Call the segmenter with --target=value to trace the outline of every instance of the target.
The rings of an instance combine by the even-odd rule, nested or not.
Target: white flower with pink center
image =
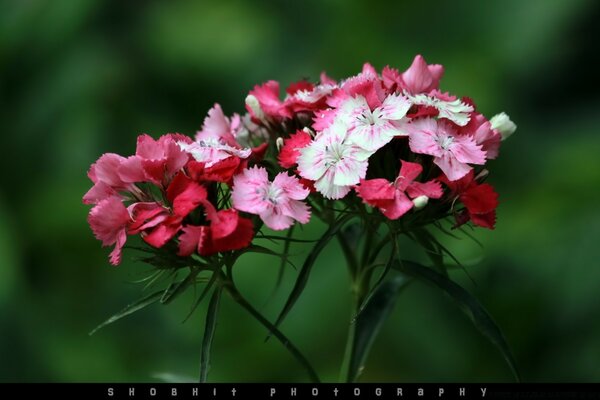
[[[234,147],[227,144],[218,139],[212,138],[208,138],[208,139],[197,141],[190,144],[183,142],[178,142],[179,147],[184,151],[192,155],[196,161],[205,163],[206,167],[210,167],[218,162],[228,158],[234,156],[244,159],[248,158],[251,154],[251,149],[245,148]]]
[[[365,177],[368,164],[368,159],[373,152],[366,150],[349,139],[348,126],[342,121],[338,119],[328,128],[320,133],[308,146],[301,149],[298,159],[298,169],[300,176],[315,182],[315,189],[328,199],[339,199],[345,196],[361,179]]]
[[[424,94],[411,95],[406,93],[411,102],[416,105],[432,107],[438,110],[440,118],[446,118],[460,126],[466,126],[470,119],[470,114],[475,110],[472,106],[463,102],[459,99],[452,99],[446,100],[436,97]]]
[[[434,163],[439,166],[450,181],[455,181],[465,176],[472,168],[469,164],[475,164],[484,165],[486,158],[486,152],[482,150],[482,146],[477,145],[473,137],[469,135],[459,135],[453,125],[447,121],[430,118],[425,118],[412,121],[406,125],[409,135],[409,145],[411,150],[416,153],[434,156]]]
[[[396,136],[407,136],[398,127],[398,122],[403,120],[411,106],[411,102],[405,97],[401,95],[391,94],[384,101],[380,106],[371,110],[366,100],[363,96],[358,96],[347,99],[340,106],[337,117],[345,120],[348,125],[349,134],[348,140],[366,150],[374,152],[388,143]]]
[[[305,224],[310,220],[310,211],[307,205],[303,201],[311,192],[301,184],[298,178],[289,175],[285,172],[279,173],[270,183],[266,168],[255,167],[244,170],[241,174],[234,176],[232,199],[233,207],[237,210],[259,215],[263,222],[270,228],[276,230],[283,230],[288,228],[296,221]]]

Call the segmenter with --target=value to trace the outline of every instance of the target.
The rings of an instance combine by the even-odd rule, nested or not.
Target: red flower
[[[408,162],[401,160],[401,168],[398,176],[393,183],[383,179],[361,180],[360,184],[356,189],[359,196],[369,205],[379,208],[384,215],[390,219],[395,219],[399,218],[411,209],[414,205],[412,199],[422,196],[429,198],[440,198],[443,193],[440,184],[434,180],[423,183],[414,181],[422,171],[422,167],[420,164]]]
[[[188,225],[182,228],[183,233],[179,237],[179,250],[178,255],[183,256],[188,256],[197,251],[199,255],[208,256],[220,252],[241,249],[248,246],[253,239],[254,233],[252,221],[246,218],[240,217],[237,211],[232,209],[217,211],[210,205],[207,209],[210,222],[210,226],[198,226]]]
[[[284,168],[291,168],[297,165],[297,159],[300,155],[300,149],[306,147],[312,140],[311,136],[306,132],[302,130],[299,130],[288,138],[284,139],[283,146],[280,151],[278,157],[278,161],[280,165]]]
[[[498,205],[498,195],[490,184],[485,183],[481,184],[477,183],[474,176],[474,172],[470,171],[466,176],[456,181],[450,181],[445,177],[441,175],[440,180],[450,188],[452,198],[457,199],[464,204],[465,210],[455,215],[456,219],[456,227],[462,225],[470,220],[475,225],[490,229],[494,229],[496,220],[496,209]]]

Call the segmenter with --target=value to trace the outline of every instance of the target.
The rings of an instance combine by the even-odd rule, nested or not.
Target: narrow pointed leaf
[[[204,383],[207,381],[208,373],[210,366],[210,354],[214,335],[216,330],[218,310],[222,291],[222,287],[218,286],[214,291],[209,304],[206,317],[204,334],[202,343],[201,354],[200,377],[200,382]]]
[[[186,322],[201,303],[208,293],[213,285],[217,278],[218,274],[214,273],[213,272],[210,279],[207,283],[204,289],[200,295],[194,302],[188,314],[182,322]]]
[[[196,267],[192,267],[187,277],[176,285],[170,293],[166,293],[166,295],[161,298],[161,303],[166,304],[171,302],[180,295],[191,285],[195,283],[197,275],[201,272],[200,268]]]
[[[385,281],[381,283],[369,297],[366,302],[362,310],[354,322],[356,325],[354,329],[354,336],[352,354],[350,358],[348,369],[347,382],[354,382],[362,372],[366,359],[378,333],[386,320],[392,311],[399,293],[412,280],[404,274],[395,274]]]
[[[500,351],[505,360],[509,366],[516,380],[520,382],[520,375],[508,344],[503,334],[486,309],[480,304],[476,298],[459,285],[443,275],[438,273],[432,269],[410,261],[403,260],[402,267],[396,266],[402,271],[428,282],[438,287],[456,301],[462,310],[472,321],[477,329],[493,343]]]
[[[376,293],[383,284],[394,263],[398,256],[397,250],[398,246],[396,236],[392,243],[392,249],[387,261],[384,265],[384,269],[374,285],[359,308],[357,314],[354,318],[355,321],[363,310],[370,301],[371,297]]]
[[[336,235],[346,222],[352,218],[352,215],[346,215],[333,223],[314,246],[305,260],[296,280],[293,288],[287,300],[274,325],[276,328],[280,325],[297,301],[304,289],[308,280],[312,268],[320,253],[326,246],[332,238]]]
[[[92,330],[89,334],[91,336],[99,330],[106,326],[111,324],[125,317],[150,305],[159,301],[163,295],[164,291],[165,290],[161,289],[138,300],[128,305],[120,311],[112,316]]]
[[[252,306],[239,292],[231,282],[226,284],[225,285],[225,289],[232,298],[235,301],[268,330],[272,335],[276,337],[297,361],[304,367],[308,374],[311,381],[318,384],[320,381],[315,371],[309,362],[293,343],[274,325]]]

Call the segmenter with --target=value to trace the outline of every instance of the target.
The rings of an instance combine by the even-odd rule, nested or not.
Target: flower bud
[[[278,151],[282,151],[281,150],[284,145],[284,141],[283,138],[279,137],[276,140],[276,147]]]
[[[303,130],[305,132],[308,134],[313,138],[316,136],[315,132],[311,129],[307,127],[304,127]]]
[[[262,109],[258,100],[254,95],[251,94],[247,96],[245,100],[245,104],[250,108],[255,117],[262,120],[264,118],[264,114]]]
[[[427,205],[429,199],[430,198],[424,195],[421,195],[412,200],[415,209],[421,209]]]
[[[506,113],[502,112],[492,117],[490,121],[492,129],[498,130],[503,140],[507,139],[509,137],[514,133],[517,128],[516,124],[514,123]]]

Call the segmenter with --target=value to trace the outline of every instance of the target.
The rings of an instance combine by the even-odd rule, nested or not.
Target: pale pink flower
[[[296,221],[305,224],[310,220],[310,212],[308,206],[303,201],[311,192],[303,186],[297,177],[290,176],[285,172],[279,173],[270,183],[266,168],[255,167],[244,170],[241,174],[234,176],[232,199],[233,207],[238,210],[258,215],[269,228],[276,230],[288,229]]]
[[[321,193],[327,198],[338,199],[343,197],[365,176],[368,165],[368,159],[372,152],[364,149],[348,139],[348,127],[343,121],[337,120],[334,124],[322,132],[307,146],[301,149],[298,159],[298,169],[300,176],[315,182],[315,189]]]
[[[346,118],[349,129],[348,140],[351,142],[368,151],[375,151],[387,144],[396,136],[405,136],[406,133],[398,129],[396,122],[402,120],[411,106],[410,101],[405,97],[401,95],[392,94],[387,96],[381,105],[372,110],[364,97],[359,96],[349,99],[340,106],[338,118]]]
[[[459,135],[453,125],[447,121],[430,118],[425,118],[412,121],[405,126],[409,133],[409,144],[412,151],[419,154],[427,154],[434,157],[434,163],[439,166],[450,181],[454,181],[459,179],[466,175],[472,168],[469,164],[475,164],[484,165],[486,158],[486,154],[470,135]]]

